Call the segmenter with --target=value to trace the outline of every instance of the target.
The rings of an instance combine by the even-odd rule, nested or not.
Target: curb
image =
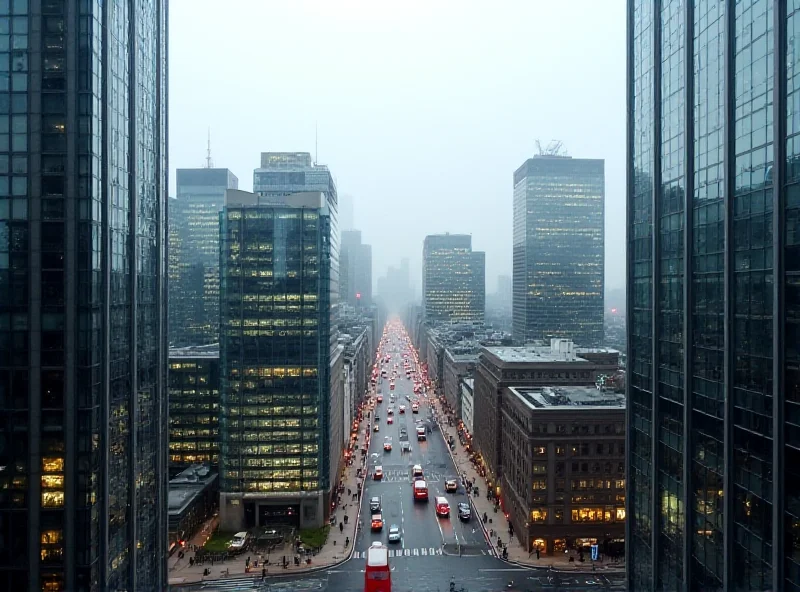
[[[313,573],[335,568],[351,560],[355,549],[355,539],[357,535],[361,513],[362,506],[361,501],[363,497],[363,491],[366,484],[366,478],[362,479],[361,495],[359,498],[359,511],[356,519],[354,533],[354,539],[350,547],[350,550],[346,557],[336,562],[322,566],[316,566],[285,573],[267,573],[266,580],[291,577],[298,575]],[[188,582],[184,585],[191,585],[201,583],[222,583],[230,580],[227,578],[218,578],[214,579],[205,579],[190,583]],[[254,575],[252,580],[260,581],[260,576]]]

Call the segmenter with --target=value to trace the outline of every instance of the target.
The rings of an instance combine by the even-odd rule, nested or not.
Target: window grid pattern
[[[568,338],[583,346],[599,345],[603,340],[604,254],[604,161],[556,156],[538,156],[527,161],[515,174],[515,183],[524,184],[525,198],[515,198],[515,232],[521,236],[519,225],[524,224],[524,266],[517,265],[524,275],[524,300],[517,298],[516,305],[525,308],[524,313],[515,313],[519,319],[525,319],[524,329],[514,329],[523,338],[521,343],[539,339]]]
[[[772,235],[773,185],[772,181],[773,143],[773,3],[766,0],[756,0],[748,3],[737,3],[735,10],[734,45],[734,132],[735,172],[733,204],[734,227],[733,312],[734,373],[733,380],[733,487],[734,553],[737,559],[734,565],[734,579],[743,590],[765,589],[772,584],[772,375]]]
[[[653,400],[652,383],[652,331],[653,213],[652,209],[654,161],[652,149],[654,140],[653,120],[654,116],[653,9],[651,0],[636,0],[633,4],[633,18],[632,53],[634,116],[632,123],[632,139],[633,181],[629,212],[631,227],[629,234],[630,311],[629,366],[630,370],[629,411],[630,464],[628,474],[629,490],[628,501],[631,538],[628,551],[630,568],[631,587],[645,589],[653,579],[652,550],[652,486],[653,470],[652,447],[653,428],[652,423]]]
[[[292,208],[244,208],[226,207],[222,214],[221,277],[221,401],[220,416],[222,490],[226,492],[292,492],[321,490],[328,487],[327,461],[328,435],[325,431],[328,411],[328,359],[326,347],[329,328],[327,321],[329,280],[321,270],[328,260],[322,243],[330,227],[318,211]]]
[[[685,46],[686,30],[684,18],[685,8],[682,0],[662,0],[660,15],[661,37],[661,184],[656,201],[659,208],[659,244],[658,359],[657,390],[659,399],[658,438],[658,475],[657,501],[659,541],[659,563],[657,586],[666,589],[677,589],[683,586],[683,538],[685,534],[685,511],[682,493],[683,469],[683,409],[684,403],[683,382],[684,332],[683,321],[683,283],[685,187]]]
[[[787,0],[786,92],[786,145],[784,253],[785,285],[784,293],[785,317],[784,379],[785,405],[783,412],[785,420],[784,498],[785,518],[783,522],[786,528],[791,530],[787,533],[784,566],[784,586],[787,591],[800,592],[800,511],[800,421],[800,0]]]
[[[700,590],[722,590],[724,561],[724,500],[722,493],[724,486],[724,307],[719,304],[724,301],[724,249],[725,225],[723,150],[724,118],[724,32],[725,4],[723,0],[696,0],[694,7],[694,141],[694,192],[692,206],[692,256],[691,263],[692,299],[690,306],[693,353],[691,362],[692,406],[691,411],[692,443],[687,447],[691,454],[691,526],[692,588]]]

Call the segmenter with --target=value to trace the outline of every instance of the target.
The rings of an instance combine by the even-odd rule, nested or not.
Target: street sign
[[[599,557],[599,547],[596,543],[595,545],[591,545],[591,557],[592,561],[597,561]]]

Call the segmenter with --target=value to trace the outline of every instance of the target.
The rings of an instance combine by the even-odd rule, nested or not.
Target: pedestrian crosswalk
[[[427,547],[429,548],[422,547],[424,548],[389,549],[389,557],[408,557],[431,556],[442,555],[443,553],[442,548]],[[353,558],[358,559],[365,559],[367,551],[355,551],[353,554]]]
[[[400,482],[411,483],[412,481],[411,475],[409,469],[387,469],[384,465],[382,481],[394,483]],[[440,482],[445,480],[445,476],[441,473],[434,471],[425,471],[425,480],[430,483]]]

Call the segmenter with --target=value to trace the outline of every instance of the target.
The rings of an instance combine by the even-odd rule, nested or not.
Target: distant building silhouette
[[[485,253],[472,250],[471,235],[448,234],[426,235],[423,246],[423,271],[422,275],[423,295],[423,311],[426,321],[483,321],[485,317]]]
[[[230,170],[223,168],[201,168],[197,169],[176,169],[176,199],[171,200],[169,224],[170,229],[169,337],[171,345],[179,347],[219,343],[219,216],[223,206],[226,189],[238,189],[238,179]]]

